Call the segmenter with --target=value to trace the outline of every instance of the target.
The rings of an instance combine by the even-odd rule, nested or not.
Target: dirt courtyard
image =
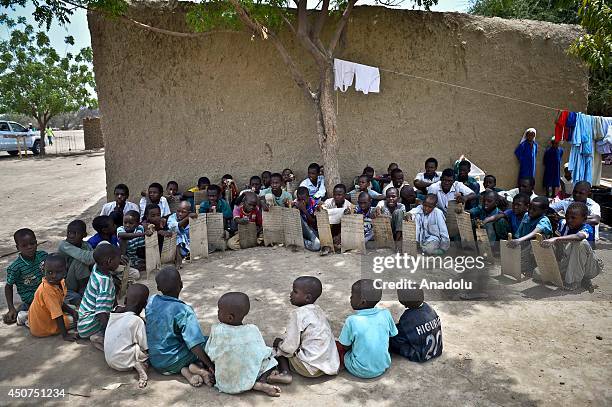
[[[116,372],[107,366],[103,355],[87,342],[68,343],[57,337],[34,339],[24,327],[0,325],[0,405],[16,404],[5,395],[11,387],[65,388],[70,402],[77,405],[250,405],[268,403],[293,406],[364,405],[466,405],[470,406],[581,405],[603,406],[612,404],[612,279],[610,271],[612,252],[602,250],[597,252],[606,264],[606,271],[593,281],[600,286],[593,292],[567,293],[539,286],[529,281],[509,285],[514,294],[508,301],[461,302],[457,301],[429,301],[442,319],[444,347],[443,356],[421,365],[393,355],[392,367],[380,378],[369,380],[356,379],[344,371],[336,377],[305,379],[297,377],[292,385],[282,387],[282,396],[277,400],[251,391],[234,397],[209,388],[191,388],[181,376],[164,377],[150,370],[149,385],[139,390],[135,372]],[[350,285],[361,276],[360,257],[353,254],[321,256],[307,252],[294,253],[279,247],[252,249],[214,254],[208,259],[185,265],[181,272],[184,284],[181,298],[195,309],[205,335],[216,320],[217,298],[226,291],[244,291],[251,297],[251,310],[244,322],[258,325],[268,345],[283,331],[291,307],[288,298],[293,278],[311,273],[322,280],[325,289],[318,303],[327,313],[335,335],[339,335],[344,320],[352,311],[349,303]],[[64,237],[67,222],[78,218],[85,221],[91,234],[91,219],[98,214],[105,199],[104,153],[85,153],[80,155],[21,160],[2,155],[0,159],[0,181],[5,187],[1,202],[3,221],[0,227],[0,291],[5,287],[6,268],[15,257],[12,233],[20,227],[29,227],[36,232],[41,249],[51,252]],[[379,305],[389,308],[397,320],[403,311],[401,305],[389,297]],[[157,293],[152,275],[146,283],[153,294]],[[3,294],[0,305],[4,314],[6,306]]]

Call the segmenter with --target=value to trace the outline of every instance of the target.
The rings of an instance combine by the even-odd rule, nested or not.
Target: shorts
[[[310,373],[301,360],[295,356],[288,358],[289,363],[291,370],[295,372],[304,377],[311,377],[311,378],[323,376],[325,374],[322,370],[317,369],[315,373]]]

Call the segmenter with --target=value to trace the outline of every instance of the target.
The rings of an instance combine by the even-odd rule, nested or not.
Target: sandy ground
[[[80,404],[204,405],[212,403],[238,406],[268,403],[296,406],[329,405],[470,405],[610,405],[612,401],[610,385],[612,381],[612,282],[609,272],[594,280],[601,287],[592,294],[585,292],[569,294],[538,286],[529,281],[507,286],[512,293],[508,300],[491,302],[430,301],[443,321],[444,352],[440,358],[421,365],[394,356],[392,366],[382,377],[371,380],[356,379],[345,372],[334,378],[304,379],[298,377],[292,385],[284,387],[280,400],[251,392],[237,396],[224,395],[210,388],[192,388],[179,376],[167,377],[151,372],[149,386],[138,390],[135,372],[115,372],[106,365],[103,355],[86,342],[66,343],[58,337],[39,339],[31,337],[26,328],[0,325],[0,406],[10,401],[4,394],[12,387],[63,387],[70,393],[70,402]],[[251,297],[251,311],[244,321],[257,324],[268,344],[282,332],[291,307],[288,298],[292,280],[299,275],[314,274],[324,282],[324,293],[317,303],[328,313],[334,333],[339,334],[344,320],[351,312],[348,296],[351,283],[360,277],[360,256],[348,254],[323,257],[310,253],[293,253],[283,248],[255,248],[238,252],[216,253],[211,258],[186,265],[181,272],[185,287],[181,297],[194,307],[205,333],[216,320],[216,301],[221,294],[230,290],[245,291]],[[79,218],[90,224],[103,202],[105,182],[103,157],[101,153],[74,156],[24,161],[4,156],[0,158],[0,182],[7,187],[1,202],[5,220],[0,227],[2,231],[0,273],[3,287],[6,266],[14,259],[12,233],[17,228],[27,226],[35,230],[44,250],[52,251],[63,237],[68,220]],[[402,313],[401,305],[389,298],[380,305],[390,309],[396,319]],[[610,269],[611,252],[598,251]],[[102,388],[117,383],[124,383],[114,391]],[[145,283],[156,293],[152,275]],[[5,309],[3,297],[0,306]]]

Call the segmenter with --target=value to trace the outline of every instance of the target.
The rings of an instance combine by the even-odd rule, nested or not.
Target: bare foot
[[[292,377],[291,373],[287,372],[279,372],[275,369],[268,377],[267,379],[268,383],[272,383],[289,384],[292,382]]]
[[[95,334],[89,337],[90,341],[94,346],[97,349],[103,352],[104,352],[104,336],[98,333]]]
[[[281,392],[281,391],[280,387],[260,382],[256,382],[253,387],[253,390],[260,391],[265,393],[270,396],[275,397],[279,397]]]
[[[189,369],[191,373],[198,375],[203,379],[204,383],[208,386],[213,386],[214,382],[214,378],[212,374],[207,370],[201,367],[196,364],[193,363],[189,365]]]
[[[146,387],[148,381],[148,377],[146,371],[147,367],[146,363],[147,362],[143,363],[136,362],[135,366],[135,370],[138,372],[139,376],[139,388],[143,388]]]
[[[184,367],[181,369],[181,373],[188,381],[193,387],[200,387],[203,383],[204,382],[202,378],[202,377],[197,374],[193,374],[188,367]]]

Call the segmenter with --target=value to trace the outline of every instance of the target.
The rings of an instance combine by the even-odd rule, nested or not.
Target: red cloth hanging
[[[559,142],[563,140],[567,140],[569,136],[569,130],[566,126],[566,122],[568,117],[569,112],[567,110],[563,110],[560,114],[556,122],[555,127],[555,136],[554,134],[555,141]]]

